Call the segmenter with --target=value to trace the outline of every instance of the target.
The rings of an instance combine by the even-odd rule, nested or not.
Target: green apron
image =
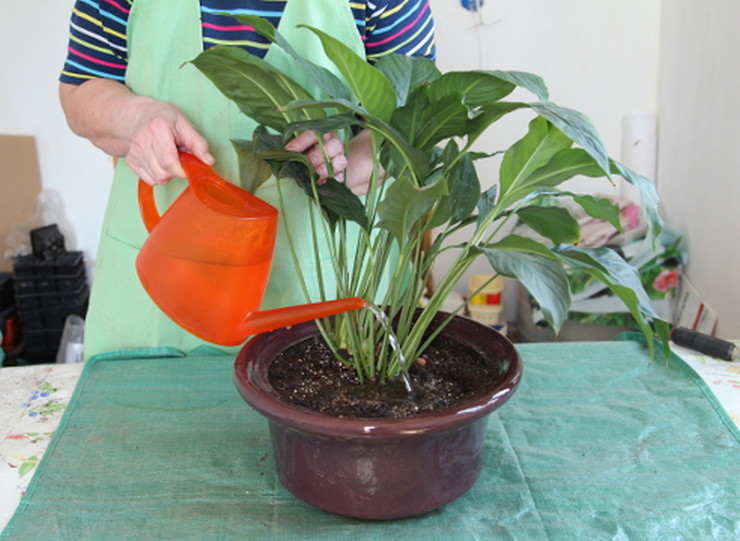
[[[240,113],[234,104],[222,96],[207,78],[188,62],[203,50],[199,1],[193,0],[135,0],[128,21],[129,62],[125,82],[135,93],[177,103],[208,141],[219,173],[228,180],[236,182],[239,177],[236,157],[230,139],[249,139],[256,124]],[[136,189],[138,178],[126,165],[124,160],[119,160],[112,186],[98,252],[85,333],[85,357],[118,350],[170,348],[185,352],[207,344],[174,323],[153,303],[141,286],[135,271],[135,258],[147,235],[139,213]],[[364,57],[364,50],[347,0],[289,0],[278,29],[293,46],[315,63],[333,69],[315,35],[308,30],[296,28],[299,23],[319,28],[341,40]],[[283,182],[280,186],[284,208],[283,216],[296,240],[300,261],[305,261],[311,301],[319,300],[311,246],[309,213],[313,211],[305,194],[292,182]],[[285,223],[281,221],[269,285],[262,305],[262,309],[306,303],[307,299],[300,288],[285,239]],[[185,180],[175,179],[165,186],[158,186],[155,191],[162,210],[184,189]],[[274,179],[269,179],[255,194],[278,207],[278,191]],[[290,68],[293,61],[277,47],[272,47],[264,59],[281,68]],[[308,84],[295,69],[296,80]]]

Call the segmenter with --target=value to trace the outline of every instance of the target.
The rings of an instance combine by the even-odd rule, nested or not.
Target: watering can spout
[[[285,327],[358,309],[366,306],[366,301],[356,297],[349,297],[335,300],[252,312],[245,318],[242,333],[245,337]]]

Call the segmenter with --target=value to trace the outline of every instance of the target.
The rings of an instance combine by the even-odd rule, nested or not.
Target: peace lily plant
[[[653,184],[610,158],[590,121],[582,113],[551,103],[544,82],[536,75],[514,71],[466,71],[441,73],[431,60],[390,54],[372,66],[340,42],[315,28],[304,29],[317,35],[342,78],[302,58],[266,20],[250,16],[237,16],[291,56],[320,90],[316,96],[265,61],[237,47],[218,46],[201,53],[192,63],[247,115],[260,124],[251,141],[233,141],[243,166],[242,184],[253,190],[272,174],[281,182],[297,182],[320,209],[320,219],[311,224],[315,237],[328,239],[333,265],[320,271],[335,274],[339,290],[326,292],[328,298],[354,296],[375,301],[392,319],[403,357],[390,348],[392,337],[373,314],[364,310],[344,314],[322,324],[323,335],[337,356],[354,367],[360,380],[387,381],[409,369],[402,358],[415,360],[444,326],[429,327],[442,304],[476,259],[486,257],[497,274],[517,278],[535,299],[552,328],[558,329],[567,317],[571,296],[565,269],[578,269],[603,282],[628,308],[652,347],[654,333],[667,343],[668,325],[655,317],[636,271],[611,249],[580,249],[578,223],[565,209],[542,204],[554,198],[571,198],[590,215],[620,227],[618,208],[606,199],[564,191],[558,186],[577,175],[600,178],[619,175],[639,188],[644,213],[654,233],[661,229]],[[362,128],[371,131],[375,158],[369,192],[360,198],[333,177],[319,184],[313,168],[304,155],[284,150],[285,143],[303,130],[340,133],[345,141]],[[489,153],[472,150],[480,136],[508,114],[525,109],[534,115],[525,133],[507,149]],[[501,153],[499,178],[491,188],[482,189],[474,163]],[[439,256],[452,262],[429,298],[425,299],[427,280]],[[520,220],[546,240],[542,241],[507,233]],[[535,95],[531,102],[505,100],[517,86]],[[464,228],[465,241],[450,241],[453,235]],[[356,238],[348,234],[350,222],[360,227]],[[296,267],[297,279],[302,280],[301,269]]]

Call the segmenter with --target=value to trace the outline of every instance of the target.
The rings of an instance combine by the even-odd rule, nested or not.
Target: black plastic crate
[[[18,295],[37,294],[44,294],[56,292],[75,292],[88,282],[82,252],[67,252],[52,260],[44,260],[31,256],[23,256],[16,259],[14,263],[14,270],[15,290]]]
[[[80,304],[61,305],[49,308],[45,308],[32,310],[19,310],[19,316],[23,332],[25,336],[28,331],[37,331],[52,328],[63,327],[66,320],[67,316],[74,314],[84,318],[87,311],[87,301]]]
[[[46,292],[23,293],[19,289],[16,298],[17,306],[22,311],[61,307],[59,306],[80,305],[86,302],[89,296],[89,288],[85,280],[74,289],[56,289]]]
[[[2,272],[0,275],[0,311],[4,310],[13,306],[15,302],[14,299],[14,282],[12,273],[6,273]]]
[[[63,331],[63,328],[53,328],[51,329],[24,331],[24,341],[23,348],[19,356],[23,364],[55,363]]]
[[[36,228],[30,231],[31,243],[33,255],[42,259],[54,259],[65,253],[65,240],[63,235],[58,228],[57,224],[52,224]]]
[[[13,270],[14,269],[15,280],[32,279],[74,279],[78,277],[81,271],[84,272],[84,260],[82,252],[77,251],[63,253],[57,258],[46,260],[31,256],[21,256],[15,259]]]
[[[15,282],[15,289],[18,295],[31,294],[42,294],[60,291],[74,291],[80,288],[82,285],[87,283],[87,279],[84,266],[75,275],[61,276],[54,276],[16,277]]]

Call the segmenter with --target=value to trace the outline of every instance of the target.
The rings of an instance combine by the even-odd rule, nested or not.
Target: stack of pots
[[[21,256],[14,261],[14,272],[16,304],[20,320],[23,337],[22,359],[28,364],[55,362],[66,319],[71,315],[84,317],[87,309],[89,292],[85,266],[82,252],[65,252],[51,259],[42,259],[35,256]]]

